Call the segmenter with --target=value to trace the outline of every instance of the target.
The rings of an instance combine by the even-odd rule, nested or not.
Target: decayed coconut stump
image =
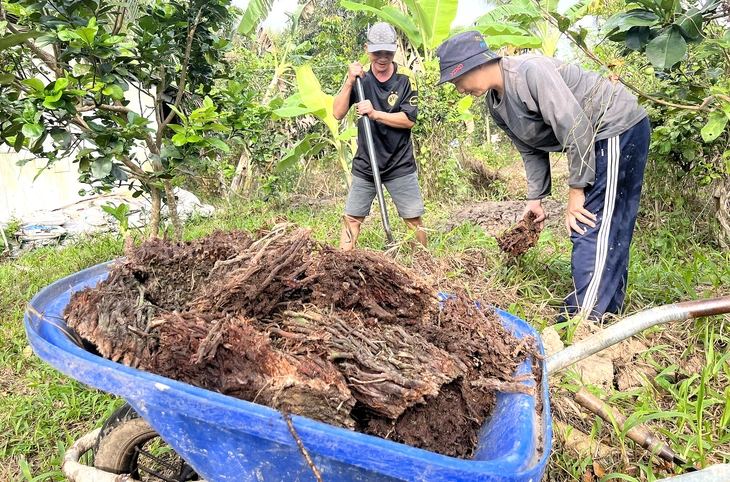
[[[74,294],[64,313],[68,325],[98,350],[102,357],[200,387],[329,423],[370,433],[451,456],[469,457],[474,449],[477,432],[493,406],[493,389],[530,390],[511,378],[517,366],[530,354],[536,355],[533,340],[517,340],[508,333],[492,310],[480,311],[464,292],[440,304],[437,290],[382,254],[365,250],[345,252],[312,240],[309,230],[280,227],[255,240],[243,231],[217,232],[195,241],[175,244],[167,240],[152,240],[135,247],[125,246],[126,259],[114,265],[107,280]]]

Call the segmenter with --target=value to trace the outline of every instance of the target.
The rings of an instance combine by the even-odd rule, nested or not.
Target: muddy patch
[[[499,236],[522,219],[526,205],[526,201],[504,201],[498,202],[488,201],[468,205],[453,211],[446,226],[446,231],[451,231],[458,225],[468,222],[482,227],[487,235],[495,237]],[[565,206],[561,203],[550,199],[542,201],[542,206],[547,216],[545,227],[559,228],[564,224]]]
[[[391,439],[434,452],[467,459],[472,455],[480,426],[492,410],[495,391],[531,391],[511,375],[526,356],[535,355],[534,340],[518,340],[508,333],[493,310],[479,310],[464,290],[455,290],[451,299],[440,299],[436,288],[381,253],[364,250],[347,252],[313,241],[305,229],[280,228],[252,235],[242,232],[216,232],[206,238],[179,244],[157,239],[135,247],[126,246],[126,260],[115,265],[106,281],[74,294],[64,313],[67,323],[106,358],[207,389],[336,425]]]

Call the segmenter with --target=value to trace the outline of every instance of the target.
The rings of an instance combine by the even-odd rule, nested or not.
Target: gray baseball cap
[[[480,32],[474,30],[463,32],[442,42],[437,49],[437,54],[439,61],[441,76],[437,85],[451,81],[480,65],[500,58],[502,58],[489,49],[483,36]]]
[[[385,22],[378,22],[371,26],[367,34],[367,46],[369,52],[384,51],[395,52],[397,49],[397,35],[393,26]]]

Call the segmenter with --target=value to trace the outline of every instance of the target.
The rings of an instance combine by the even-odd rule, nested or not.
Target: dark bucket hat
[[[489,49],[483,36],[480,32],[473,30],[463,32],[442,42],[437,49],[437,54],[439,61],[441,76],[437,85],[451,81],[480,65],[500,58],[502,58]]]

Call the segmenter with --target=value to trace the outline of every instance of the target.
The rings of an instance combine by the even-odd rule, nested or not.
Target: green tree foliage
[[[653,118],[656,124],[652,141],[651,156],[681,177],[687,175],[701,186],[708,186],[715,201],[716,215],[723,233],[719,238],[723,245],[730,247],[730,135],[728,127],[730,119],[730,31],[726,21],[716,21],[727,16],[720,1],[708,0],[699,4],[688,4],[672,0],[660,1],[639,0],[626,2],[627,10],[613,14],[603,26],[602,31],[608,38],[625,48],[622,54],[632,58],[632,54],[642,56],[649,65],[641,73],[657,75],[657,93],[643,96],[654,102]]]
[[[77,164],[82,181],[89,183],[93,191],[104,191],[117,184],[127,184],[139,194],[149,193],[152,203],[150,235],[158,235],[161,204],[166,200],[177,237],[181,234],[171,179],[178,167],[195,159],[213,156],[228,150],[227,140],[231,130],[225,115],[209,95],[217,79],[227,76],[223,56],[231,48],[226,36],[234,19],[227,0],[159,1],[139,6],[139,14],[130,17],[129,4],[102,0],[56,0],[47,2],[21,1],[2,5],[1,17],[7,28],[0,40],[0,54],[3,60],[0,81],[0,141],[19,151],[27,148],[36,158],[45,159],[48,167],[61,158],[72,157]],[[132,107],[131,99],[149,95],[151,107]]]

